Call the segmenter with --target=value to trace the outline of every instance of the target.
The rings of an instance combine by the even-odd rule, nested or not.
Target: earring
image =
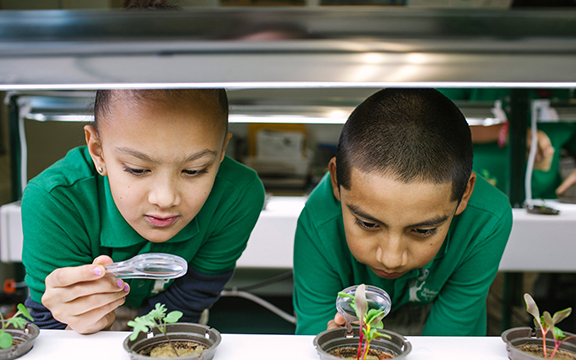
[[[98,167],[97,171],[101,174],[103,172],[103,168],[102,167]]]

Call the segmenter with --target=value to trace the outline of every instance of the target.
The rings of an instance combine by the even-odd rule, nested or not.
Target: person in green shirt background
[[[450,100],[434,89],[385,89],[371,96],[354,110],[342,130],[336,156],[329,162],[329,171],[311,194],[298,220],[294,249],[294,305],[297,317],[297,334],[316,334],[327,329],[344,325],[344,319],[336,313],[335,302],[338,292],[349,286],[363,283],[381,288],[390,294],[393,310],[384,320],[384,327],[405,335],[435,335],[439,336],[486,335],[486,295],[495,275],[512,227],[512,211],[506,196],[472,171],[472,146],[470,130],[465,118]]]
[[[560,166],[563,151],[572,156],[576,153],[576,124],[571,122],[541,122],[537,124],[538,132],[538,150],[531,181],[532,185],[532,199],[555,199],[564,194],[572,185],[576,184],[576,170],[564,179],[561,173]],[[501,191],[507,193],[508,180],[507,129],[505,123],[488,126],[471,126],[474,151],[474,172],[486,178]],[[464,100],[468,101],[491,102],[502,100],[505,104],[509,95],[509,90],[504,88],[445,88],[437,89],[453,101]],[[549,99],[557,101],[568,101],[571,96],[570,90],[560,89],[549,90],[544,89],[530,91],[530,98],[535,99]],[[527,135],[528,148],[530,146],[531,136],[529,131]]]
[[[182,310],[184,321],[197,322],[203,310],[210,307],[232,275],[237,260],[243,251],[264,204],[264,188],[256,172],[225,156],[226,147],[231,136],[228,132],[228,104],[225,89],[180,90],[99,90],[95,96],[95,124],[85,126],[86,146],[76,148],[28,183],[22,197],[23,259],[30,296],[25,303],[41,328],[72,329],[84,335],[110,328],[115,319],[115,310],[123,304],[146,314],[158,301],[171,310]],[[126,260],[138,254],[151,252],[170,253],[183,257],[189,264],[187,274],[173,281],[137,279],[123,280],[105,277],[104,264]]]

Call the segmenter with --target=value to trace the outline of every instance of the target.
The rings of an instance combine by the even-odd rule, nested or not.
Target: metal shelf
[[[485,10],[430,10],[371,7],[219,9],[167,12],[107,10],[80,11],[76,10],[0,11],[0,90],[31,89],[86,89],[131,87],[164,88],[220,86],[230,89],[257,88],[298,88],[411,86],[416,87],[576,87],[576,75],[572,67],[576,60],[576,11]]]

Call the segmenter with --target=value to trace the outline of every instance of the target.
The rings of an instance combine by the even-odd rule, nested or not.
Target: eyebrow
[[[440,215],[419,223],[409,225],[408,228],[424,227],[429,226],[437,226],[445,222],[450,216],[444,215],[444,216]],[[385,225],[385,223],[367,214],[360,210],[358,206],[354,205],[346,204],[349,210],[354,214],[367,220],[377,223]]]
[[[145,154],[130,148],[122,147],[118,147],[117,150],[122,153],[130,155],[145,161],[152,162],[158,164],[162,162],[152,158]],[[216,157],[217,152],[209,149],[205,149],[189,156],[184,162],[190,162],[207,156]]]

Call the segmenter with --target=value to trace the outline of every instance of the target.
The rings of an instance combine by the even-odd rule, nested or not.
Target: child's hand
[[[346,322],[344,318],[340,313],[336,313],[336,314],[333,320],[329,321],[327,324],[327,330],[328,330],[346,326]]]
[[[46,277],[46,290],[42,298],[43,305],[50,310],[54,318],[60,322],[67,324],[69,328],[81,334],[88,334],[96,332],[111,326],[115,319],[115,314],[114,310],[125,302],[125,297],[129,291],[129,286],[121,280],[117,280],[113,278],[104,278],[105,272],[103,264],[111,263],[112,259],[107,256],[98,256],[91,265],[56,269]]]

